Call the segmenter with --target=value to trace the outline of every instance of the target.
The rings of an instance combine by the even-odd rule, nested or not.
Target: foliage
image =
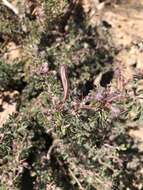
[[[114,57],[117,51],[113,47],[111,42],[107,39],[108,33],[103,26],[93,28],[89,26],[84,14],[81,6],[64,0],[59,2],[60,12],[59,14],[56,0],[48,1],[29,1],[34,2],[30,8],[22,11],[24,15],[22,24],[29,28],[28,32],[20,34],[20,43],[24,44],[25,54],[21,62],[17,62],[9,65],[2,61],[0,64],[0,89],[4,90],[13,89],[21,92],[20,98],[21,102],[18,111],[10,117],[9,121],[0,129],[0,163],[1,189],[31,189],[38,190],[53,189],[94,190],[105,189],[109,190],[116,189],[138,189],[138,186],[142,180],[139,172],[141,168],[142,156],[137,147],[137,143],[128,135],[128,127],[130,122],[137,122],[142,119],[142,107],[140,101],[130,94],[130,90],[119,90],[111,83],[113,78],[116,82],[119,76],[114,75]],[[60,74],[59,69],[61,64],[68,64],[68,78],[70,85],[70,93],[65,103],[63,101],[63,88],[60,79]],[[40,10],[43,6],[42,14],[31,15],[34,9]],[[12,30],[8,30],[11,41],[15,35]],[[100,73],[103,74],[99,82],[94,83]],[[2,7],[4,16],[9,11],[4,7]],[[7,30],[1,30],[2,36],[7,35]],[[136,107],[138,111],[135,117],[132,113]],[[135,79],[135,84],[141,79]]]
[[[21,63],[17,63],[14,65],[10,65],[3,62],[0,62],[0,90],[8,90],[13,89],[18,90],[16,89],[20,90],[24,85],[24,79],[23,64]]]

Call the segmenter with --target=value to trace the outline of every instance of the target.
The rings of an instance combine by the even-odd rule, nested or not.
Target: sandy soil
[[[15,98],[18,94],[18,92],[16,91],[11,92],[7,91],[5,92],[1,92],[0,95],[0,127],[4,126],[3,125],[8,119],[11,114],[16,112],[16,103]]]

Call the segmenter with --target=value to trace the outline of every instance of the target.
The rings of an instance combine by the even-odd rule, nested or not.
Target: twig
[[[112,167],[108,164],[104,162],[99,158],[98,160],[100,164],[108,168],[113,171],[114,171]]]
[[[100,175],[94,172],[93,174],[92,171],[86,171],[85,169],[81,168],[80,167],[80,171],[85,179],[86,178],[89,176],[93,178],[94,182],[93,181],[92,186],[96,189],[97,188],[96,183],[99,183],[104,189],[108,188],[109,190],[109,186],[108,183],[105,182],[103,178],[100,177],[102,176],[98,176]]]
[[[101,110],[97,107],[88,105],[80,105],[79,107],[80,109],[91,110],[95,111],[99,111]]]
[[[80,189],[81,190],[85,190],[82,186],[81,184],[74,174],[70,168],[69,167],[69,171],[71,175],[78,185]]]
[[[47,156],[47,160],[50,160],[51,153],[54,148],[61,142],[59,141],[61,140],[57,139],[55,140],[54,141],[52,145],[51,145],[48,151]]]
[[[19,11],[17,7],[16,7],[6,0],[2,0],[3,4],[13,11],[17,16],[19,13]]]

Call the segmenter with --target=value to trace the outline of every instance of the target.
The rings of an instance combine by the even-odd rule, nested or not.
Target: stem
[[[4,5],[8,7],[10,9],[17,15],[19,14],[19,12],[17,8],[9,2],[6,0],[2,0]]]

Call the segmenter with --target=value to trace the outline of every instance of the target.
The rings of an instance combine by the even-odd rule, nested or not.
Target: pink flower
[[[121,111],[118,107],[112,106],[110,106],[111,114],[113,117],[118,117],[121,112]]]
[[[47,62],[45,62],[42,66],[40,70],[40,74],[47,74],[49,71],[49,67]]]

